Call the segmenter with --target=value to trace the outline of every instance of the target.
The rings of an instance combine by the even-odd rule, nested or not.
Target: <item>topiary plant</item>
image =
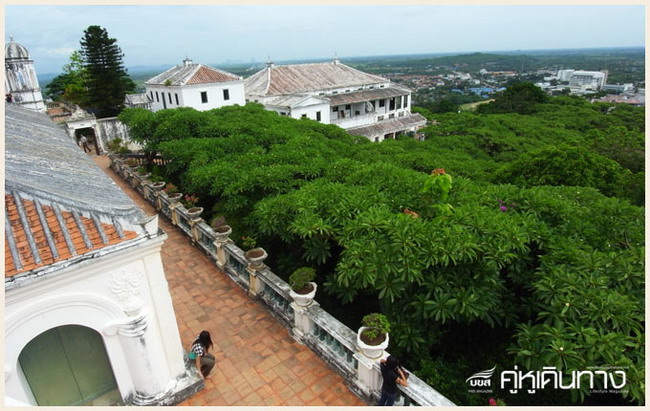
[[[378,313],[372,313],[363,317],[362,322],[362,326],[367,328],[362,332],[361,337],[367,341],[371,341],[376,340],[385,335],[383,334],[388,334],[390,330],[390,324],[387,317],[385,315]],[[384,341],[382,340],[377,342]]]
[[[297,269],[290,275],[289,279],[289,283],[294,292],[301,294],[305,294],[310,292],[313,286],[307,283],[312,282],[316,275],[315,269],[308,267],[302,267]]]

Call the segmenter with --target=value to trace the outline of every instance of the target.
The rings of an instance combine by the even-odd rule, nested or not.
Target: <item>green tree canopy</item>
[[[536,104],[547,102],[549,97],[538,87],[531,83],[523,82],[510,85],[503,91],[498,93],[494,101],[488,104],[480,105],[477,109],[479,113],[509,113],[530,114],[534,112]]]
[[[135,90],[135,84],[128,76],[122,60],[123,56],[116,39],[109,37],[105,28],[93,25],[87,28],[81,41],[81,54],[83,58],[83,65],[85,72],[84,85],[87,91],[87,107],[96,110],[99,117],[116,116],[123,106],[125,95]]]
[[[71,53],[69,62],[65,64],[62,68],[63,73],[51,80],[46,87],[45,91],[46,95],[55,101],[64,100],[80,106],[86,106],[87,100],[87,93],[84,85],[85,71],[83,64],[83,59],[80,51],[75,51]]]
[[[563,144],[556,146],[548,146],[528,152],[513,162],[508,164],[495,176],[495,180],[527,187],[546,185],[584,186],[597,188],[606,194],[614,196],[620,193],[624,177],[624,169],[614,161],[589,150],[582,148]]]
[[[428,366],[416,367],[434,361],[473,364],[472,352],[491,364],[536,370],[549,364],[567,372],[591,365],[629,366],[627,397],[641,403],[644,396],[644,210],[621,198],[607,197],[600,191],[618,184],[609,177],[629,173],[613,160],[588,149],[592,142],[567,119],[572,107],[550,100],[534,115],[457,113],[436,115],[439,124],[426,129],[427,140],[401,139],[375,143],[349,135],[338,127],[282,117],[256,104],[207,111],[170,110],[147,114],[128,108],[120,116],[139,138],[171,161],[161,173],[187,193],[197,193],[210,216],[222,215],[233,228],[233,240],[248,235],[269,251],[269,265],[284,278],[298,267],[313,266],[323,290],[318,303],[355,329],[364,313],[381,311],[391,320],[391,352],[402,355],[419,376],[429,380]],[[558,187],[532,178],[520,186],[496,180],[500,167],[533,165],[540,177],[557,179]],[[620,120],[592,106],[583,108],[595,123],[608,129]],[[551,149],[566,142],[560,164],[547,168],[537,159],[561,155]],[[557,405],[571,402],[560,394],[544,392],[546,402]],[[573,187],[563,183],[579,181],[591,187]],[[466,374],[457,380],[455,386],[465,388]],[[530,403],[531,399],[516,397],[511,402]],[[581,167],[594,168],[579,173]],[[626,113],[635,118],[641,113]]]

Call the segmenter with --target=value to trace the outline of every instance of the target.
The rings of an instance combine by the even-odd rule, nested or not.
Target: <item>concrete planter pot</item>
[[[296,302],[296,304],[302,307],[306,307],[310,306],[313,302],[317,289],[317,284],[314,282],[309,282],[312,286],[312,291],[306,294],[302,294],[295,292],[292,288],[290,291],[290,295],[292,299]]]
[[[212,230],[214,230],[216,238],[217,241],[221,241],[222,242],[226,240],[232,232],[232,228],[230,226],[226,225],[216,227]]]
[[[167,196],[171,204],[175,204],[179,203],[182,197],[182,193],[171,193],[173,194],[168,194]]]
[[[263,261],[269,256],[263,248],[253,248],[244,254],[251,268],[256,269],[263,267]]]
[[[163,189],[165,186],[165,182],[158,182],[151,184],[151,188],[155,191],[159,191]]]
[[[367,327],[362,327],[358,330],[357,337],[357,346],[365,356],[371,359],[377,359],[381,358],[384,353],[384,349],[388,348],[389,342],[389,335],[385,333],[385,340],[381,344],[375,345],[371,345],[364,343],[361,339],[361,335]]]
[[[192,219],[195,219],[199,217],[203,211],[203,208],[201,207],[191,207],[191,208],[187,210],[187,212],[188,216]]]

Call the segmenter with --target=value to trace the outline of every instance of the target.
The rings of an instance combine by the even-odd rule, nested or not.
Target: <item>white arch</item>
[[[100,295],[92,294],[67,294],[39,301],[9,315],[5,323],[5,391],[6,395],[21,401],[35,405],[31,391],[18,365],[18,357],[26,345],[37,336],[50,329],[66,325],[81,325],[95,330],[102,336],[108,357],[121,393],[131,392],[133,385],[128,369],[123,350],[118,338],[109,336],[103,331],[107,325],[128,318],[118,304]]]

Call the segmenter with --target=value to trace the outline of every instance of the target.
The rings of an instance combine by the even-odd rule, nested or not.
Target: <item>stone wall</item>
[[[101,149],[105,152],[107,151],[108,143],[116,138],[120,138],[127,146],[130,149],[134,151],[141,149],[141,146],[137,143],[131,141],[127,126],[121,122],[115,117],[97,119],[97,136]]]

